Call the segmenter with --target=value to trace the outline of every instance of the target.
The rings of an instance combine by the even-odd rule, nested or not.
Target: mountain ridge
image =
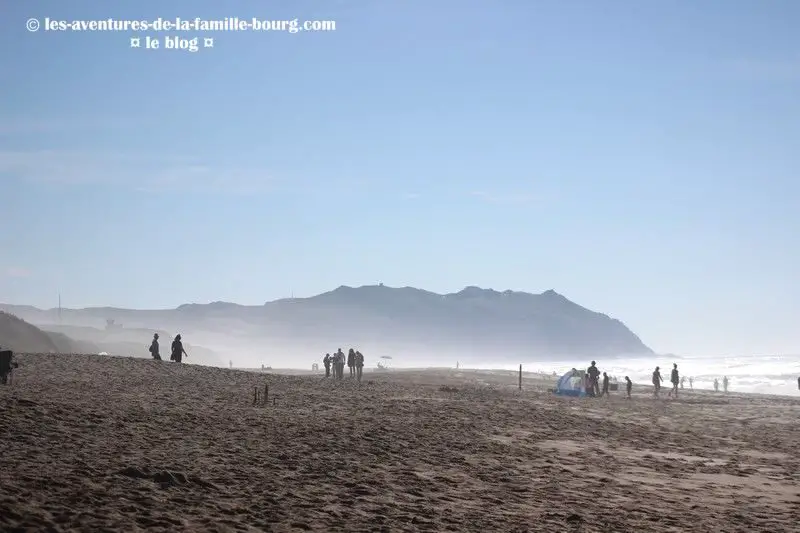
[[[277,299],[261,305],[242,305],[231,302],[187,303],[172,309],[142,310],[107,307],[39,310],[28,306],[9,306],[0,304],[0,308],[16,314],[35,324],[52,323],[60,317],[65,324],[98,326],[108,318],[131,327],[178,331],[198,339],[224,336],[228,345],[250,340],[260,346],[283,346],[288,350],[329,351],[331,345],[356,345],[377,350],[455,352],[470,358],[517,358],[521,355],[541,357],[593,356],[654,353],[623,322],[604,313],[589,310],[551,289],[538,294],[510,290],[498,291],[470,285],[457,292],[441,294],[413,287],[393,287],[380,284],[354,287],[344,285],[310,297]]]

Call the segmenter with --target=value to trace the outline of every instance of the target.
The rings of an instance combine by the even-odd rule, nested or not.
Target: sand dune
[[[513,373],[440,370],[365,374],[364,383],[333,382],[317,376],[287,376],[124,358],[76,355],[22,355],[13,386],[0,386],[0,530],[169,531],[660,531],[797,531],[800,508],[800,399],[761,396],[686,394],[679,401],[652,401],[643,388],[634,399],[563,399],[545,393],[546,382],[528,377],[520,394]],[[276,403],[253,408],[253,387],[267,384]]]

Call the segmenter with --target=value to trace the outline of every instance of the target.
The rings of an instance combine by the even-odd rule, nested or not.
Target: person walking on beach
[[[610,395],[609,388],[609,383],[610,379],[606,372],[603,372],[602,389],[600,396],[601,397]]]
[[[364,362],[364,355],[359,351],[355,351],[355,359],[356,377],[358,382],[361,382],[363,370]]]
[[[591,360],[591,364],[587,371],[590,381],[591,392],[591,396],[596,396],[600,393],[599,380],[600,373],[596,366],[596,362]]]
[[[674,363],[673,368],[671,372],[671,378],[672,388],[668,394],[668,398],[674,396],[677,400],[678,394],[679,378],[679,374],[676,363]]]
[[[715,393],[716,392],[718,392],[719,388],[719,382],[717,378],[715,378],[713,384]]]
[[[723,378],[722,384],[723,382],[723,392],[726,393],[728,392],[728,387],[729,381],[726,375]]]
[[[183,346],[180,334],[177,334],[174,339],[171,346],[171,360],[177,363],[181,363],[183,355],[188,356]]]
[[[680,383],[680,387],[683,391],[684,388],[684,386],[686,379],[686,377],[685,376],[681,376]]]
[[[355,375],[355,350],[352,348],[350,348],[347,357],[347,364],[349,371],[350,376],[352,379]]]
[[[150,353],[154,360],[161,360],[160,354],[160,350],[158,341],[159,337],[158,333],[155,333],[151,344],[149,348]]]
[[[339,380],[343,379],[344,358],[344,354],[340,347],[335,354],[334,358],[335,372],[335,379],[339,379]]]
[[[331,363],[331,357],[330,353],[326,353],[325,357],[323,358],[323,362],[325,370],[325,377],[328,378],[330,377]]]
[[[626,384],[626,398],[631,400],[632,382],[628,376],[625,376]]]
[[[690,390],[693,390],[693,377],[690,376],[689,379]]]
[[[654,388],[654,398],[658,398],[661,386],[663,379],[660,373],[660,369],[657,365],[652,375],[652,381]]]

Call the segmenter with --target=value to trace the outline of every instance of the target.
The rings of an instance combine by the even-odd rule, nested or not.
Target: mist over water
[[[597,360],[597,365],[601,372],[607,372],[611,376],[616,376],[621,382],[627,374],[634,383],[650,384],[653,370],[659,366],[663,378],[668,381],[673,362],[677,363],[680,375],[687,378],[685,388],[689,388],[688,378],[692,376],[694,389],[713,390],[713,382],[715,378],[720,379],[720,390],[722,390],[722,376],[729,377],[729,391],[736,392],[774,394],[800,396],[796,381],[800,373],[800,356],[749,356],[727,357],[675,357],[654,355],[643,357]],[[590,365],[591,360],[575,360],[573,361],[539,361],[523,363],[523,370],[529,371],[556,372],[559,376],[572,368],[585,369]],[[512,370],[518,369],[518,365],[504,365],[499,368]]]
[[[236,368],[259,368],[263,365],[274,368],[310,370],[313,363],[318,363],[322,369],[322,359],[326,352],[332,353],[341,347],[345,354],[351,346],[365,353],[366,370],[376,369],[379,362],[391,369],[438,367],[455,368],[457,361],[462,369],[517,370],[521,362],[524,371],[562,374],[572,368],[584,369],[589,366],[591,358],[577,358],[532,360],[524,355],[485,353],[443,348],[439,349],[386,346],[374,343],[355,345],[334,342],[322,349],[317,342],[310,342],[308,347],[281,343],[255,343],[251,341],[216,343],[207,338],[199,342],[223,356],[225,367],[230,360]],[[774,394],[800,396],[796,381],[800,373],[800,356],[783,355],[708,357],[691,357],[650,355],[602,359],[595,357],[599,369],[622,381],[627,374],[634,383],[649,385],[654,367],[659,365],[663,378],[668,381],[672,363],[677,363],[680,375],[688,378],[684,388],[689,388],[688,377],[693,377],[693,388],[701,390],[713,390],[713,379],[719,379],[721,391],[723,375],[729,377],[729,392]]]

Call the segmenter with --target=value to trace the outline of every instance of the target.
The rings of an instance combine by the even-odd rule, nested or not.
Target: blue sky
[[[174,307],[182,303],[222,300],[253,304],[291,295],[308,296],[346,284],[409,285],[445,293],[468,285],[539,292],[552,288],[583,305],[621,319],[656,350],[690,354],[800,352],[800,256],[797,233],[800,228],[800,3],[791,0],[674,2],[509,0],[225,2],[179,0],[172,2],[4,2],[0,7],[0,202],[6,216],[0,234],[0,301],[53,307],[60,292],[66,306]],[[336,32],[183,34],[215,37],[215,48],[196,52],[131,49],[127,33],[27,32],[25,20],[177,17],[336,20]]]

